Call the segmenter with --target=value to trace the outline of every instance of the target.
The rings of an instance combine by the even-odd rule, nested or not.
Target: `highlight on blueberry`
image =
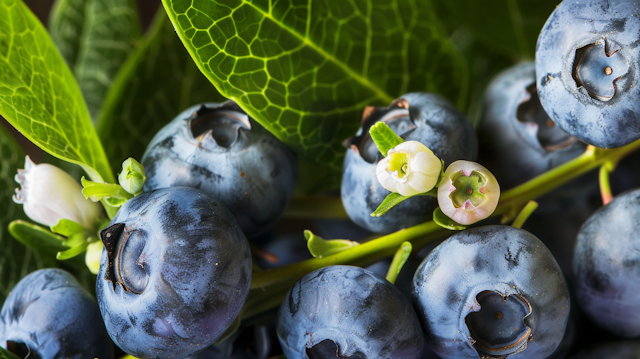
[[[186,187],[171,187],[141,194],[127,201],[120,209],[109,226],[100,233],[104,246],[96,286],[96,295],[107,330],[113,341],[126,352],[138,358],[155,358],[184,357],[205,349],[216,341],[235,320],[248,294],[251,281],[251,256],[247,240],[231,213],[218,201],[200,190]]]
[[[640,211],[640,190],[637,189],[617,196],[607,205],[597,210],[582,226],[576,241],[573,259],[573,266],[578,302],[589,318],[598,325],[617,336],[630,338],[640,336],[640,302],[637,297],[640,292],[640,233],[638,229],[640,222],[638,215]]]
[[[437,198],[442,212],[456,222],[463,225],[469,225],[486,218],[492,214],[497,206],[500,196],[500,187],[496,179],[491,172],[481,165],[477,163],[469,161],[456,161],[449,166],[444,174],[444,180],[438,188]]]
[[[409,301],[395,286],[379,275],[359,267],[345,266],[329,266],[317,270],[308,274],[294,284],[283,301],[278,316],[277,333],[284,353],[288,359],[329,358],[420,358],[423,350],[423,334],[417,317]]]
[[[197,188],[217,198],[232,212],[247,237],[252,238],[272,227],[285,210],[291,200],[297,177],[297,156],[285,145],[251,118],[233,101],[222,103],[208,103],[192,106],[178,115],[175,119],[156,134],[149,144],[141,161],[148,177],[144,185],[145,191],[175,186],[184,186]]]
[[[50,268],[35,271],[24,277],[13,289],[2,305],[0,313],[0,346],[23,358],[35,358],[44,359],[67,358],[79,359],[84,358],[114,358],[113,349],[103,323],[97,303],[88,291],[82,287],[72,275],[64,270]]]
[[[528,232],[514,227],[495,225],[475,228],[456,233],[436,247],[424,260],[414,275],[412,292],[417,312],[423,326],[428,345],[442,358],[504,358],[513,356],[519,358],[544,358],[551,354],[562,340],[569,314],[569,293],[561,270],[552,255],[540,240]]]

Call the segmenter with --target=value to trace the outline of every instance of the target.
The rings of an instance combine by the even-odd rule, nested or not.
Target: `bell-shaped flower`
[[[72,176],[56,166],[44,163],[37,165],[26,155],[25,169],[19,169],[15,179],[22,188],[17,188],[12,200],[19,204],[23,204],[24,212],[31,220],[50,227],[55,225],[62,219],[67,219],[77,223],[88,229],[94,229],[99,221],[103,216],[102,206],[87,199],[83,196],[80,184],[74,180]]]
[[[442,212],[456,222],[463,225],[469,225],[486,218],[494,212],[497,206],[500,195],[500,188],[498,182],[491,172],[481,165],[475,162],[459,160],[451,164],[446,170],[444,174],[444,180],[439,187],[437,196],[439,205]]]
[[[404,196],[410,196],[429,191],[435,187],[442,169],[442,162],[435,156],[431,150],[421,143],[416,141],[407,141],[401,143],[394,148],[388,151],[387,157],[383,159],[377,164],[376,171],[378,180],[383,187],[389,191],[398,193]]]

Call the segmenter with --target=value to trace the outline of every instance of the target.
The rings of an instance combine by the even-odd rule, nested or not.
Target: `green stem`
[[[521,228],[522,226],[533,212],[538,208],[538,203],[532,200],[531,199],[520,212],[514,221],[513,220],[512,226],[516,228]]]
[[[599,184],[602,201],[603,205],[607,205],[611,201],[613,197],[610,185],[609,175],[611,171],[610,167],[612,166],[608,163],[604,163],[600,168],[599,175]]]
[[[252,282],[250,295],[246,305],[249,309],[253,303],[266,300],[273,294],[284,292],[301,277],[317,269],[331,265],[348,264],[362,266],[366,266],[394,254],[396,248],[406,241],[411,242],[414,248],[418,249],[450,233],[432,221],[428,221],[367,242],[360,245],[328,257],[311,259],[288,265],[255,273]],[[584,154],[562,165],[542,174],[523,184],[503,193],[497,208],[492,217],[516,211],[523,207],[526,203],[537,198],[562,185],[600,166],[606,162],[617,164],[619,160],[640,147],[640,139],[626,146],[615,149],[599,149],[589,145]]]
[[[388,271],[386,278],[390,283],[394,284],[402,268],[406,262],[410,255],[412,250],[412,245],[408,242],[403,242],[399,249],[396,252],[394,256]]]
[[[332,219],[347,219],[349,218],[342,204],[340,197],[330,196],[316,196],[312,197],[294,197],[285,211],[284,217],[291,218],[309,218]]]

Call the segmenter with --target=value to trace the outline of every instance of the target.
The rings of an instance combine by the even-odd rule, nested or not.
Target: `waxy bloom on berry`
[[[389,191],[398,193],[404,196],[410,196],[430,191],[436,186],[442,167],[441,161],[426,146],[419,142],[415,141],[407,141],[398,145],[394,148],[388,151],[388,155],[377,164],[376,171],[378,180],[383,187]]]
[[[439,206],[443,213],[458,223],[464,225],[469,225],[486,218],[492,214],[497,206],[500,195],[500,188],[498,182],[491,172],[481,165],[475,162],[459,160],[451,164],[444,173],[444,182],[439,186],[437,195]]]
[[[25,214],[32,220],[47,226],[54,226],[62,219],[71,220],[88,229],[94,228],[101,217],[103,217],[102,206],[87,199],[83,196],[80,184],[74,180],[72,176],[56,166],[44,163],[37,165],[26,155],[24,170],[20,168],[14,180],[22,187],[17,189],[13,199],[17,204],[23,204]]]

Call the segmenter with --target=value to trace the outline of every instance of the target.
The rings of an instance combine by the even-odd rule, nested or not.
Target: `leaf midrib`
[[[367,78],[357,73],[343,62],[314,43],[310,41],[307,37],[302,35],[293,29],[273,17],[270,13],[265,11],[247,0],[242,0],[243,4],[246,4],[250,6],[261,13],[264,17],[269,19],[282,28],[294,36],[328,60],[334,63],[344,71],[351,77],[366,87],[372,89],[381,100],[391,103],[394,99],[394,97],[390,95],[373,83]],[[311,21],[307,19],[307,27]],[[312,9],[308,8],[307,11],[310,13]]]

